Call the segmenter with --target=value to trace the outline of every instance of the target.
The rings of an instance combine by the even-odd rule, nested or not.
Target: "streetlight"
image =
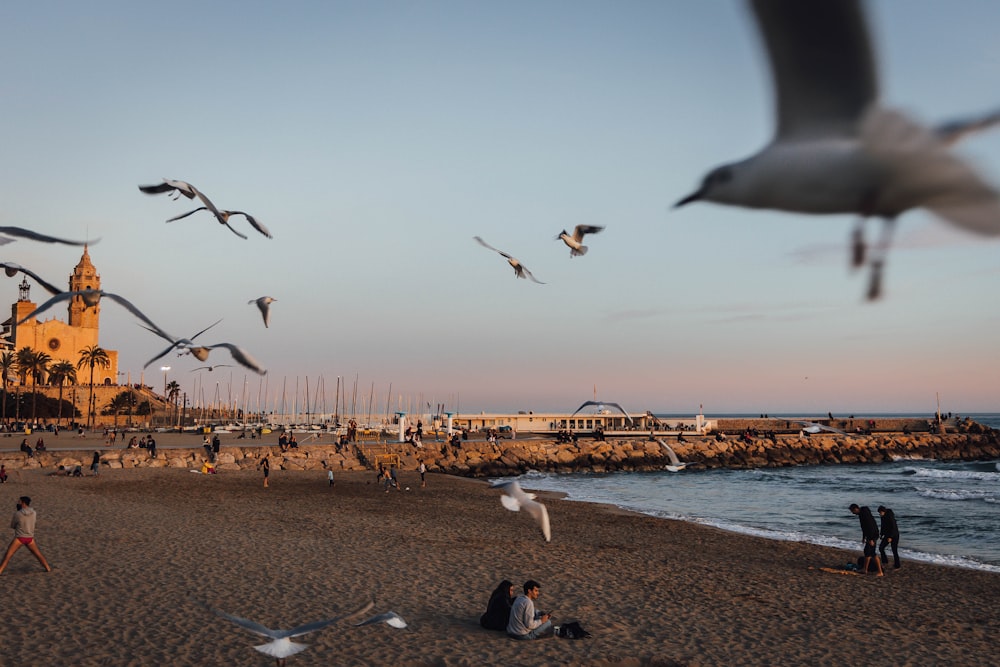
[[[171,370],[171,366],[161,366],[160,370],[164,373],[164,394],[165,405],[166,407],[167,397],[167,371]],[[164,424],[168,424],[169,422],[168,418],[165,416]],[[167,415],[168,411],[165,407],[165,415]]]

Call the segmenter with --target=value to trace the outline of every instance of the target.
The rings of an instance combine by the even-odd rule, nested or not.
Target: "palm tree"
[[[177,402],[180,395],[180,384],[176,381],[170,381],[170,383],[166,385],[167,391],[167,397],[169,401],[175,404],[175,412],[179,412],[179,407],[177,406]]]
[[[9,376],[17,371],[17,362],[16,355],[11,352],[5,352],[0,355],[0,377],[2,377],[3,388],[2,417],[3,423],[6,423],[7,385],[9,381]]]
[[[81,369],[89,366],[90,372],[90,379],[89,383],[90,387],[88,403],[88,427],[93,429],[94,411],[93,400],[94,388],[93,378],[95,365],[104,368],[110,367],[111,363],[107,353],[104,349],[95,344],[79,350],[80,358],[76,365],[77,369]]]
[[[48,366],[52,359],[50,355],[45,352],[36,352],[28,348],[23,348],[22,351],[27,351],[25,358],[21,361],[22,367],[31,378],[32,394],[32,423],[37,425],[37,385],[40,381],[44,381],[48,370]]]
[[[131,391],[125,391],[120,393],[113,398],[108,406],[101,414],[114,414],[114,424],[117,430],[117,424],[118,418],[121,412],[131,408],[135,403],[135,398]]]
[[[52,365],[49,369],[49,378],[50,382],[57,384],[59,388],[59,396],[57,424],[61,426],[61,417],[63,394],[63,384],[68,381],[71,384],[77,384],[76,368],[69,362],[64,360]]]

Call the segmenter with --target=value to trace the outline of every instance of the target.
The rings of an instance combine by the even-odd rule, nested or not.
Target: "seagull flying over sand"
[[[677,472],[692,464],[688,462],[681,462],[674,451],[666,442],[661,439],[657,439],[657,441],[665,451],[670,461],[670,464],[665,466],[665,469],[671,472]]]
[[[565,229],[556,237],[556,240],[562,240],[570,249],[570,257],[586,255],[588,247],[582,244],[585,235],[598,233],[604,230],[604,226],[582,225],[576,225],[572,234],[568,234]]]
[[[233,215],[243,215],[255,229],[268,238],[272,238],[271,233],[253,217],[241,211],[222,211],[217,208],[212,201],[192,184],[180,180],[163,179],[163,183],[154,185],[142,185],[138,186],[141,191],[147,194],[171,193],[175,199],[181,196],[191,199],[197,198],[205,205],[186,213],[167,220],[167,223],[181,219],[201,210],[208,210],[213,213],[217,220],[228,228],[235,234],[244,239],[249,238],[229,225],[229,218]]]
[[[308,645],[292,642],[291,639],[325,628],[345,618],[368,611],[374,606],[374,602],[369,602],[366,606],[355,612],[329,619],[314,622],[298,626],[289,630],[271,629],[253,621],[217,610],[213,610],[218,615],[231,621],[255,634],[272,639],[268,643],[254,647],[257,651],[276,658],[278,665],[283,665],[286,657],[305,651]]]
[[[750,4],[768,53],[775,87],[777,117],[775,138],[755,156],[711,170],[695,193],[680,200],[676,206],[701,200],[737,206],[813,214],[855,213],[862,216],[853,233],[852,263],[859,267],[865,260],[864,221],[872,215],[883,219],[882,233],[869,264],[871,270],[867,299],[876,299],[881,295],[882,273],[896,218],[912,208],[925,208],[951,224],[980,235],[1000,235],[1000,194],[967,163],[947,149],[959,136],[1000,123],[1000,113],[944,125],[937,129],[923,127],[899,112],[880,106],[873,46],[859,0],[816,3],[793,0],[752,0]]]
[[[0,265],[8,277],[13,277],[19,272],[23,273],[33,279],[42,287],[54,295],[62,294],[60,290],[41,278],[33,272],[23,266],[10,262],[0,262]]]
[[[193,340],[218,324],[222,321],[221,319],[200,331],[189,338],[176,338],[165,332],[157,327],[153,328],[146,326],[143,327],[168,341],[172,344],[160,353],[145,363],[143,368],[147,367],[167,354],[172,350],[178,347],[194,346]]]
[[[263,296],[253,300],[248,301],[248,304],[256,304],[260,311],[266,328],[269,326],[269,322],[270,304],[278,300],[268,296]]]
[[[135,306],[123,297],[103,290],[86,289],[74,291],[59,292],[54,296],[18,321],[18,326],[27,320],[37,316],[57,303],[79,297],[88,308],[97,306],[102,298],[107,298],[120,304],[149,327],[154,330],[161,331],[158,326],[154,323]]]
[[[473,238],[481,245],[496,252],[507,259],[508,263],[513,267],[517,278],[527,278],[539,284],[545,284],[535,278],[533,274],[518,260],[510,255],[493,247],[487,243],[478,235]]]
[[[536,494],[524,492],[516,480],[499,480],[491,483],[491,487],[500,488],[504,494],[500,498],[501,502],[506,509],[517,512],[523,510],[528,514],[538,523],[546,542],[551,542],[551,532],[549,519],[546,507],[534,499]]]
[[[407,628],[407,622],[395,612],[391,611],[376,615],[355,624],[355,627],[363,626],[381,623],[385,623],[393,628],[402,629]]]
[[[89,241],[73,241],[41,234],[21,227],[11,226],[0,226],[0,245],[5,245],[12,242],[18,238],[48,243],[56,243],[65,245],[82,246],[90,245],[98,243],[100,239]]]

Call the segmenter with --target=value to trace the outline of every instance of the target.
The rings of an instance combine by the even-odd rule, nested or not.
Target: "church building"
[[[4,323],[5,335],[4,348],[15,352],[25,347],[48,354],[52,360],[49,365],[66,361],[76,367],[82,349],[99,344],[100,303],[93,307],[88,307],[79,296],[73,296],[68,305],[68,321],[63,321],[52,315],[53,310],[47,311],[40,316],[51,318],[40,321],[34,317],[19,325],[16,323],[38,307],[30,298],[31,288],[26,277],[20,285],[18,301],[12,305],[12,318]],[[69,278],[69,291],[101,288],[101,282],[85,245],[83,254]],[[106,350],[110,364],[107,368],[94,367],[94,385],[117,385],[118,351]],[[86,367],[77,370],[78,384],[88,384],[90,380],[90,368]],[[48,292],[43,292],[46,301],[49,297]]]

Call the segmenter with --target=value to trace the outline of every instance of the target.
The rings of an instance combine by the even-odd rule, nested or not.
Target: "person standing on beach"
[[[420,475],[421,481],[421,487],[424,488],[426,487],[426,483],[425,476],[427,469],[425,464],[422,459],[418,459],[418,471]]]
[[[877,575],[881,577],[883,573],[881,561],[878,557],[876,551],[876,545],[879,538],[879,528],[868,506],[860,507],[856,504],[852,504],[848,507],[851,512],[859,517],[863,534],[864,554],[864,563],[861,572],[867,574],[870,563],[874,560],[877,570]]]
[[[549,614],[542,614],[535,611],[534,602],[540,595],[540,585],[535,580],[527,580],[523,586],[523,594],[517,597],[512,606],[506,630],[508,636],[516,639],[529,640],[551,637],[553,633],[552,623]]]
[[[886,547],[889,546],[892,551],[894,562],[894,569],[900,569],[900,560],[897,552],[899,537],[899,532],[898,527],[893,510],[880,505],[877,510],[881,518],[881,525],[880,534],[882,539],[879,545],[880,558],[883,565],[887,565],[888,561],[886,553]]]
[[[95,477],[99,475],[100,459],[100,452],[95,451],[92,459],[91,468],[92,472]]]
[[[328,473],[328,486],[332,488],[335,484],[333,470],[329,468]]]
[[[269,455],[265,455],[258,466],[258,468],[263,470],[263,484],[264,488],[269,488],[269,476],[270,466]]]
[[[22,546],[26,546],[37,559],[47,572],[51,572],[51,568],[37,546],[34,539],[34,532],[37,514],[30,506],[31,501],[30,497],[22,496],[17,504],[17,510],[12,518],[11,525],[15,532],[14,538],[8,547],[3,560],[0,564],[0,574],[5,569],[14,553]]]

